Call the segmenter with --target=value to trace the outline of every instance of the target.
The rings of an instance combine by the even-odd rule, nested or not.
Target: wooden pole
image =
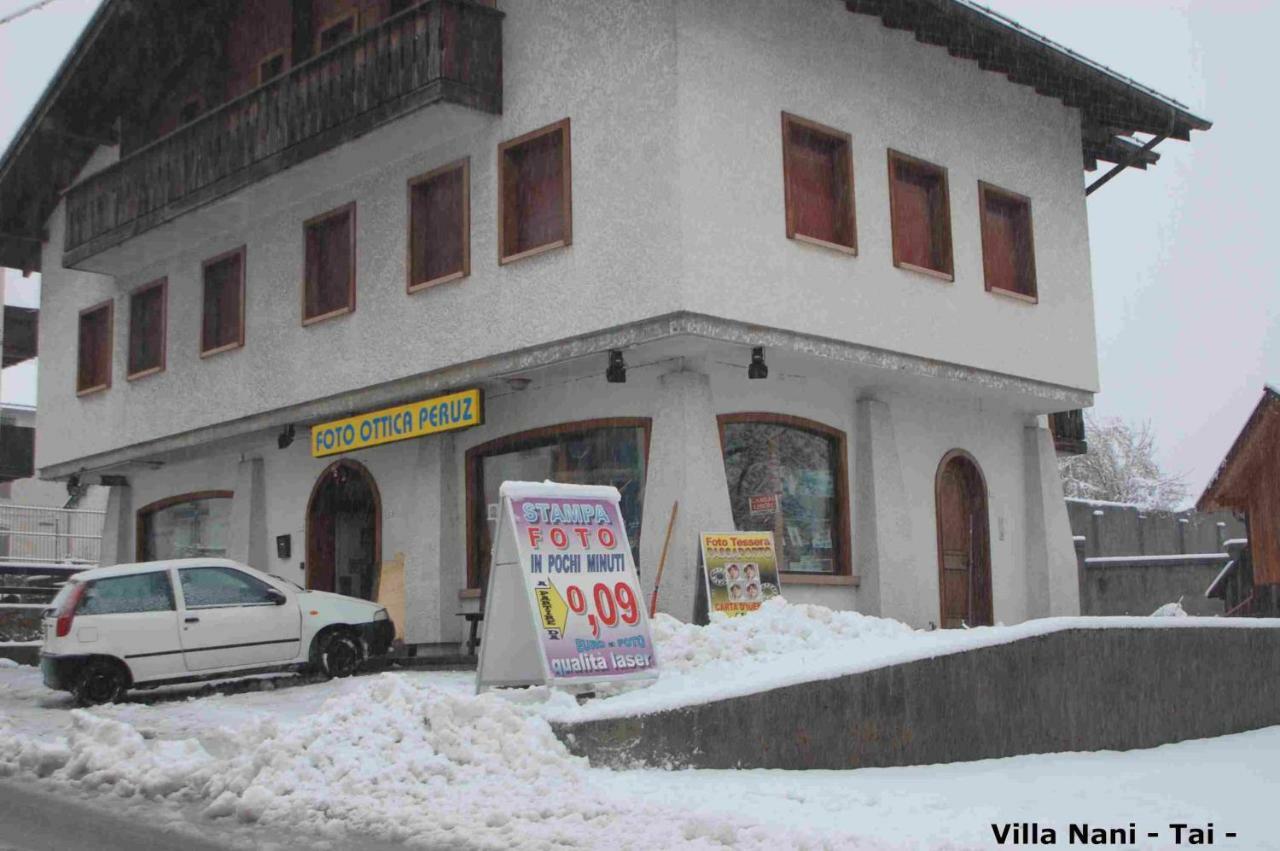
[[[660,584],[665,566],[666,559],[675,521],[678,513],[678,500],[674,502],[665,537],[655,578],[655,584],[650,603],[649,617],[656,616],[656,611]]]

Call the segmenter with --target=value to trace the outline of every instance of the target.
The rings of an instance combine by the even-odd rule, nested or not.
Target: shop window
[[[258,85],[262,85],[268,81],[284,73],[286,57],[284,50],[279,50],[269,55],[260,62],[258,68]]]
[[[570,123],[567,119],[502,144],[499,149],[500,182],[499,193],[499,230],[500,262],[504,263],[570,244],[572,240],[570,144]]]
[[[201,346],[200,355],[207,356],[243,346],[244,340],[244,270],[245,248],[241,248],[208,260],[203,265],[203,300]]]
[[[856,232],[850,135],[789,114],[783,113],[783,147],[787,237],[819,244],[856,254]]]
[[[739,531],[773,531],[782,572],[821,576],[849,575],[851,571],[846,446],[844,433],[815,422],[782,415],[755,413],[719,416],[724,465],[735,525]]]
[[[353,311],[355,307],[355,203],[343,207],[312,219],[305,223],[305,258],[303,324],[308,324]]]
[[[131,380],[160,372],[165,368],[167,280],[163,278],[134,290],[130,295],[130,315],[127,377]]]
[[[82,395],[109,388],[111,381],[113,302],[109,301],[81,311],[79,315],[78,336],[77,392]]]
[[[639,417],[578,422],[516,434],[475,447],[467,452],[468,550],[468,588],[485,587],[500,504],[499,490],[503,481],[554,481],[563,483],[616,486],[621,495],[621,509],[634,559],[638,561],[650,421]]]
[[[985,286],[987,290],[1021,297],[1034,302],[1038,296],[1037,292],[1030,201],[1027,197],[979,181],[979,194]]]
[[[356,33],[356,15],[352,14],[322,28],[317,35],[317,44],[318,52],[322,53],[333,48],[354,37]]]
[[[409,267],[408,290],[412,292],[466,276],[469,272],[469,159],[465,159],[435,170],[409,181]]]
[[[893,254],[896,266],[926,273],[949,280],[954,279],[947,175],[944,168],[890,150],[889,164]]]
[[[137,511],[137,557],[140,562],[165,559],[226,556],[233,493],[229,491],[209,491],[180,495],[153,503]]]

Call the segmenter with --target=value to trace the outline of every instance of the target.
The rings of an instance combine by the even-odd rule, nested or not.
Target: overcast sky
[[[1211,132],[1193,135],[1191,144],[1168,141],[1159,146],[1164,159],[1153,171],[1124,173],[1089,198],[1089,213],[1102,392],[1096,398],[1096,414],[1153,423],[1164,467],[1187,474],[1194,497],[1205,484],[1268,382],[1280,382],[1280,297],[1275,262],[1264,259],[1272,243],[1272,200],[1280,191],[1276,170],[1262,154],[1279,135],[1274,81],[1279,78],[1273,36],[1280,27],[1280,3],[1243,0],[990,0],[989,5],[1048,37],[1186,104],[1192,111],[1216,122]],[[99,0],[56,0],[51,5],[0,27],[0,145],[6,147]],[[29,364],[3,371],[3,400],[34,403],[34,367]],[[38,284],[8,273],[9,303],[36,304]],[[31,0],[0,0],[0,17],[29,4]]]

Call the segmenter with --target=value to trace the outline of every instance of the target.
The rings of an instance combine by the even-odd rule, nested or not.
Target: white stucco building
[[[135,44],[169,36],[176,12],[160,2],[105,2],[0,166],[0,262],[43,272],[37,460],[42,476],[111,486],[103,563],[175,554],[225,554],[302,583],[369,595],[389,571],[404,570],[406,641],[443,647],[459,642],[486,569],[489,516],[502,478],[549,478],[620,486],[644,584],[650,585],[674,502],[680,505],[659,607],[685,619],[692,615],[698,531],[772,528],[781,544],[786,597],[899,618],[917,626],[1005,621],[1078,612],[1076,564],[1046,415],[1089,406],[1098,383],[1083,166],[1153,164],[1136,133],[1183,138],[1210,125],[1176,103],[965,3],[710,0],[429,2],[296,0],[269,14],[245,1],[184,18],[169,66]],[[311,430],[333,421],[474,388],[482,394],[483,424],[315,458]]]

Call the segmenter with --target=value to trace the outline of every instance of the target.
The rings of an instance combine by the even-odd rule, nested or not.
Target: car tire
[[[121,702],[128,688],[128,678],[120,664],[106,659],[95,659],[88,662],[82,669],[72,689],[73,696],[78,705],[85,706]]]
[[[363,656],[359,641],[349,633],[344,631],[336,631],[326,636],[319,649],[318,668],[323,675],[330,678],[339,678],[348,677],[355,673],[358,668]]]

